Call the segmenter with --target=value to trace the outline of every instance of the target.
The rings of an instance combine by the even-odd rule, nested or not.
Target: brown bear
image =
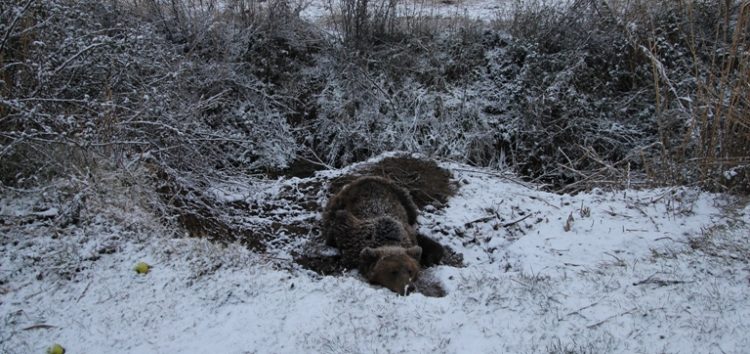
[[[416,233],[417,208],[408,192],[391,181],[381,177],[361,177],[346,186],[330,200],[324,211],[322,228],[327,244],[340,249],[343,264],[348,267],[358,267],[362,275],[371,283],[384,286],[397,293],[405,295],[414,290],[413,283],[418,277],[421,270],[420,262],[424,258],[429,259],[427,266],[438,263],[443,254],[442,245]],[[428,257],[424,257],[420,241],[424,241],[431,253]]]

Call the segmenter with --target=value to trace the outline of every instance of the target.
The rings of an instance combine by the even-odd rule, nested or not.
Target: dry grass
[[[558,125],[574,132],[591,123],[588,117],[576,122],[577,117],[598,114],[592,100],[607,99],[613,104],[608,111],[623,110],[624,115],[605,113],[624,125],[642,119],[629,134],[600,132],[603,139],[608,140],[604,146],[580,144],[576,136],[552,129],[547,133],[554,143],[555,134],[575,144],[555,144],[558,150],[548,149],[544,154],[553,156],[559,166],[543,166],[521,161],[521,166],[533,170],[540,180],[563,180],[563,190],[579,189],[594,185],[613,184],[628,188],[638,182],[654,185],[691,184],[714,190],[748,192],[750,184],[750,99],[747,93],[750,86],[750,37],[750,2],[729,0],[718,3],[698,0],[665,1],[577,0],[562,8],[543,1],[532,1],[518,6],[508,19],[497,23],[503,28],[507,28],[516,39],[532,43],[538,53],[547,56],[543,69],[559,76],[572,69],[581,80],[561,83],[571,86],[579,99],[591,87],[602,91],[577,102],[562,95],[563,105],[548,103],[543,99],[531,102],[532,120],[544,120],[543,126]],[[583,56],[585,63],[578,68],[562,60],[577,55]],[[549,75],[541,83],[548,90],[556,85]],[[575,112],[563,122],[556,118],[569,112]],[[529,88],[538,83],[531,81]]]
[[[737,7],[730,7],[725,3],[719,5],[722,21],[717,25],[714,44],[696,41],[689,43],[695,66],[695,76],[698,78],[695,97],[692,103],[691,132],[699,132],[699,144],[696,152],[701,183],[710,186],[718,184],[722,187],[734,186],[746,190],[750,189],[750,89],[750,37],[750,2],[745,2]],[[698,58],[703,53],[711,53],[708,59],[708,67],[701,71]],[[689,16],[693,16],[694,9],[686,4],[685,10]],[[727,43],[728,47],[720,47],[715,43]],[[692,32],[689,37],[695,38]]]
[[[679,117],[681,126],[666,124],[660,126],[662,170],[652,174],[655,179],[677,184],[696,184],[709,189],[748,192],[750,184],[750,100],[747,92],[750,87],[750,36],[750,3],[746,1],[724,1],[717,3],[698,1],[679,1],[659,4],[656,16],[650,13],[647,3],[636,4],[634,15],[648,18],[650,36],[642,39],[638,46],[649,62],[651,68],[657,117],[664,121]],[[675,48],[686,48],[686,52],[680,53],[684,58],[675,59],[675,53],[668,53]],[[684,67],[675,67],[674,60],[681,60]]]

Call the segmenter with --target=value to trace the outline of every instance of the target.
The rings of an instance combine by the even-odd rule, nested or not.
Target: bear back
[[[342,254],[342,261],[349,266],[355,266],[360,253],[365,247],[396,246],[408,247],[417,245],[417,237],[415,228],[417,215],[417,208],[407,191],[389,180],[381,177],[361,177],[345,187],[328,202],[323,217],[323,232],[329,245],[339,248]]]
[[[386,178],[373,176],[359,178],[343,188],[339,193],[330,200],[326,208],[326,212],[333,212],[344,209],[349,211],[357,218],[372,218],[380,216],[390,216],[409,225],[415,225],[418,213],[416,205],[407,191]]]

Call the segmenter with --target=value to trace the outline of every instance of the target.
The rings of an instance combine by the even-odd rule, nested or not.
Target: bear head
[[[407,295],[416,289],[414,283],[417,279],[421,270],[419,263],[422,251],[422,249],[418,246],[406,248],[397,246],[382,246],[384,247],[372,248],[368,247],[363,249],[360,254],[360,260],[362,263],[363,274],[370,283],[383,286],[401,295]]]

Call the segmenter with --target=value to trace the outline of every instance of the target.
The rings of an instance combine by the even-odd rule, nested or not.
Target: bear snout
[[[377,260],[372,270],[368,275],[368,279],[371,283],[383,286],[400,295],[407,295],[417,290],[414,284],[419,275],[420,270],[418,262],[406,253],[405,249],[398,247],[384,248],[377,249],[382,252],[386,250],[400,253],[394,254],[390,254],[383,256]],[[376,252],[370,248],[368,252]]]
[[[417,291],[417,288],[415,284],[413,283],[408,283],[404,288],[403,293],[400,293],[400,295],[405,295],[403,296],[409,295]]]
[[[376,284],[383,286],[387,288],[393,292],[399,295],[404,296],[410,295],[418,290],[415,284],[410,279],[406,282],[402,281],[392,281],[376,282]]]

